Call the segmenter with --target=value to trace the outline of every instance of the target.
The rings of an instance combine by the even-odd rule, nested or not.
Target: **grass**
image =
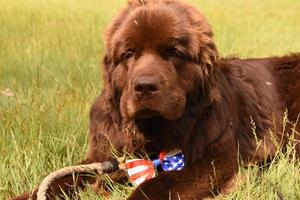
[[[81,160],[84,156],[87,146],[88,111],[91,104],[100,91],[102,86],[100,65],[103,52],[102,36],[104,28],[115,14],[124,4],[126,0],[28,0],[18,1],[0,0],[0,138],[0,199],[6,199],[12,196],[33,189],[50,172],[61,167],[74,164]],[[193,5],[201,9],[213,26],[215,37],[221,56],[235,55],[241,57],[260,57],[286,54],[292,52],[300,52],[300,25],[300,0],[294,0],[208,0],[192,0]],[[278,199],[279,195],[287,199],[300,199],[300,183],[299,162],[286,155],[279,155],[277,161],[272,164],[269,170],[257,176],[258,168],[240,169],[240,177],[245,177],[238,185],[236,190],[224,199]],[[124,188],[114,184],[115,191],[112,195],[112,199],[121,199],[129,193],[130,188]],[[104,199],[96,196],[93,192],[85,192],[81,194],[84,199]]]

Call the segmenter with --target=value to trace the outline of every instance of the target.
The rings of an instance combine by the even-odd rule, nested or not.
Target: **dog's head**
[[[131,0],[128,5],[117,17],[108,28],[105,35],[106,47],[106,53],[104,59],[104,76],[105,84],[104,89],[108,98],[123,118],[128,119],[160,116],[168,120],[173,120],[179,118],[183,113],[188,104],[197,102],[205,104],[212,100],[210,90],[213,86],[213,80],[212,76],[217,55],[217,51],[214,43],[212,39],[212,31],[210,26],[202,14],[192,7],[182,2],[170,0]]]

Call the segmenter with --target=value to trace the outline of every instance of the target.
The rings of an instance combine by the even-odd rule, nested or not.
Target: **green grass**
[[[88,113],[90,105],[101,89],[102,85],[100,68],[103,51],[102,35],[104,28],[109,22],[114,14],[124,5],[125,0],[24,0],[20,1],[8,0],[0,0],[0,159],[0,199],[6,199],[11,196],[33,189],[49,172],[62,167],[76,163],[84,157],[87,146]],[[259,57],[286,54],[292,52],[300,52],[300,0],[295,0],[192,0],[193,4],[202,10],[212,24],[215,34],[215,39],[221,56],[234,55],[241,57]],[[241,169],[240,175],[247,180],[240,181],[235,191],[227,199],[233,197],[237,199],[277,199],[278,193],[286,199],[300,199],[300,185],[299,162],[280,154],[277,162],[272,165],[270,169],[257,176],[257,168],[249,169]],[[117,186],[112,199],[120,199],[122,195],[128,194],[125,189],[122,193],[122,187]],[[85,192],[82,199],[95,199],[96,195],[92,192]]]

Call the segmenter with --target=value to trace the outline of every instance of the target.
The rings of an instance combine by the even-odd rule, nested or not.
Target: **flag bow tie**
[[[126,164],[126,166],[127,172],[131,181],[132,182],[137,185],[141,184],[143,182],[156,176],[156,168],[160,166],[161,166],[164,171],[169,171],[178,170],[176,171],[183,169],[184,165],[184,156],[181,151],[182,150],[175,150],[167,153],[163,152],[159,153],[159,158],[153,160],[137,159],[127,160],[125,164]]]

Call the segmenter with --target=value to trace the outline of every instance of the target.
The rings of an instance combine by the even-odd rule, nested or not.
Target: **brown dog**
[[[289,132],[282,134],[282,119],[284,111],[288,109],[290,123],[295,122],[300,112],[300,54],[278,58],[254,59],[243,60],[237,59],[219,59],[212,35],[211,27],[201,13],[183,2],[166,0],[131,1],[112,23],[106,33],[106,53],[104,59],[104,87],[102,93],[96,100],[89,113],[91,119],[89,141],[89,149],[84,163],[101,162],[112,159],[111,146],[120,152],[128,152],[133,153],[143,148],[150,154],[157,155],[162,151],[169,151],[176,148],[180,148],[185,156],[185,168],[181,171],[163,172],[156,177],[141,184],[128,199],[134,200],[149,199],[153,200],[178,199],[201,199],[221,190],[236,173],[238,166],[238,152],[245,163],[250,162],[258,163],[272,158],[279,147],[274,144],[284,145]],[[73,178],[67,177],[54,183],[49,194],[49,199],[60,193],[61,187],[68,195],[74,190],[68,186],[73,185]],[[77,187],[83,187],[85,180],[93,184],[93,178],[86,179],[80,176],[77,183]],[[26,199],[30,196],[26,194],[15,199]],[[300,144],[295,147],[300,154]],[[299,124],[295,129],[300,132]],[[253,123],[256,128],[253,134]],[[32,198],[36,198],[35,191]],[[296,135],[299,141],[300,136]]]

